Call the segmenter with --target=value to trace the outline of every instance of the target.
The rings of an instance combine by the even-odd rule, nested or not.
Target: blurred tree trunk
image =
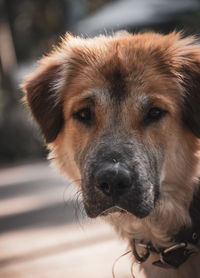
[[[7,111],[11,109],[13,105],[15,105],[17,102],[16,96],[15,87],[13,83],[12,73],[16,67],[16,58],[12,37],[10,27],[8,21],[6,17],[5,2],[5,0],[0,0],[0,64],[1,84],[2,91],[1,92],[2,96],[1,97],[1,101],[5,104],[0,106],[2,110],[1,113],[5,114],[5,110]],[[7,115],[3,115],[4,118]]]
[[[40,137],[34,135],[31,129],[34,129],[27,120],[27,116],[23,110],[19,100],[20,100],[20,94],[14,78],[17,69],[17,65],[14,45],[11,30],[7,16],[5,5],[6,0],[0,0],[0,135],[0,163],[13,162],[13,161],[28,158],[40,157],[44,152],[43,146],[38,139]]]

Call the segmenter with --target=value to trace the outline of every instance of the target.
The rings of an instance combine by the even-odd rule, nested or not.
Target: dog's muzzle
[[[95,168],[90,168],[91,170],[84,180],[83,185],[82,183],[83,198],[85,209],[89,217],[96,217],[100,215],[107,215],[108,213],[119,212],[123,212],[130,213],[140,218],[146,217],[151,211],[155,207],[155,203],[158,195],[152,182],[142,175],[140,177],[136,166],[129,166],[123,162],[112,159],[112,160],[101,163]]]

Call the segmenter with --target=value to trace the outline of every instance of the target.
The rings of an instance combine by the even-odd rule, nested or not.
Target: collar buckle
[[[187,260],[191,255],[196,253],[195,251],[191,249],[187,249],[187,243],[183,242],[177,244],[175,244],[170,247],[165,249],[161,252],[159,253],[160,257],[160,259],[159,260],[152,263],[154,265],[158,267],[165,268],[172,268],[176,269],[177,268]]]

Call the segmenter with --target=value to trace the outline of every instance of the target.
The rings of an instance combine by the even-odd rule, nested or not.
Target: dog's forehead
[[[73,96],[73,99],[81,100],[89,97],[94,98],[96,103],[104,104],[113,102],[113,101],[121,103],[129,99],[131,103],[140,107],[148,106],[151,101],[152,97],[159,96],[167,96],[169,102],[177,93],[177,85],[173,76],[172,77],[171,67],[168,61],[165,60],[163,51],[157,45],[152,43],[151,46],[138,44],[139,42],[129,39],[126,40],[117,40],[111,41],[101,47],[102,42],[100,41],[97,48],[92,45],[88,45],[85,48],[79,49],[78,56],[73,56],[76,62],[73,67],[73,85],[76,89],[72,89],[72,93],[68,93],[68,96]],[[85,63],[80,63],[79,60],[84,59]]]
[[[175,92],[176,88],[172,88],[174,87],[172,83],[167,86],[166,82],[161,85],[158,79],[156,84],[149,84],[148,81],[141,84],[142,83],[135,80],[129,80],[128,82],[119,80],[113,81],[109,80],[109,82],[102,82],[95,84],[95,83],[83,89],[82,88],[79,90],[69,98],[66,98],[66,109],[75,106],[79,107],[83,105],[94,105],[100,109],[109,106],[109,109],[113,110],[113,107],[120,109],[125,108],[135,109],[139,112],[149,108],[152,105],[163,105],[163,108],[166,108],[165,105],[175,107],[174,101],[176,100],[178,104],[179,102],[179,98],[176,99]]]
[[[106,54],[103,59],[97,64],[96,70],[97,74],[95,79],[95,83],[99,79],[108,89],[110,96],[117,99],[118,101],[126,97],[131,95],[139,100],[137,95],[147,95],[150,93],[155,93],[157,90],[157,88],[163,88],[167,86],[173,86],[173,79],[171,71],[171,67],[169,66],[168,62],[164,60],[162,56],[162,52],[155,48],[155,52],[148,48],[138,49],[138,47],[134,47],[134,45],[117,43],[114,47],[110,47],[110,52],[114,48],[112,56]],[[141,99],[144,100],[143,96]]]

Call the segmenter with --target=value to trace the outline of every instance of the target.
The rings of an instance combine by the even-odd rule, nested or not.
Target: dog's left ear
[[[194,44],[196,45],[186,45],[186,50],[182,52],[182,59],[180,60],[179,69],[178,76],[179,74],[179,80],[181,80],[181,86],[183,90],[183,120],[195,135],[200,139],[200,45]]]
[[[193,64],[193,68],[185,68],[185,72],[184,85],[186,90],[185,95],[183,100],[184,106],[183,114],[183,118],[185,122],[196,136],[200,139],[200,63],[197,62]]]

